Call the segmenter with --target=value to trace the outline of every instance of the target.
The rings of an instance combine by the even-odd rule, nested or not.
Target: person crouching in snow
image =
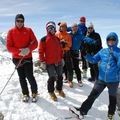
[[[60,96],[65,97],[65,95],[62,89],[63,84],[63,80],[62,71],[63,71],[62,58],[63,56],[61,44],[59,38],[58,39],[55,35],[56,31],[56,26],[54,22],[53,21],[49,21],[46,25],[47,35],[41,39],[39,46],[39,58],[41,62],[41,64],[44,64],[43,67],[46,63],[46,67],[48,74],[49,78],[47,84],[47,86],[48,92],[52,100],[57,101],[57,98],[54,91],[55,91],[54,88],[55,88],[54,85],[55,80],[56,82],[56,90]]]
[[[93,88],[90,94],[86,100],[82,103],[81,107],[76,110],[79,110],[81,115],[85,115],[87,114],[89,110],[92,106],[94,102],[101,93],[107,86],[108,90],[109,98],[108,115],[108,120],[114,120],[114,116],[116,108],[116,101],[117,91],[119,83],[119,79],[120,63],[120,50],[117,46],[118,42],[118,37],[116,33],[112,32],[107,36],[107,38],[106,39],[108,47],[109,48],[104,48],[99,51],[98,53],[93,56],[85,52],[84,55],[85,58],[90,62],[94,64],[99,62],[99,74],[98,81],[95,81],[94,87]]]

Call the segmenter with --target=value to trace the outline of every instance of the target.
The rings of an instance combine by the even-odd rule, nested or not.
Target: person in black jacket
[[[87,36],[95,40],[96,42],[96,44],[94,45],[90,45],[87,43],[88,44],[84,44],[84,48],[88,51],[86,52],[92,55],[95,55],[100,49],[101,51],[102,45],[101,38],[99,34],[95,32],[94,27],[92,23],[91,22],[88,26],[87,31],[86,37]],[[99,70],[98,69],[98,64],[92,64],[88,62],[90,69],[90,73],[91,77],[87,79],[90,81],[94,81],[98,79]]]

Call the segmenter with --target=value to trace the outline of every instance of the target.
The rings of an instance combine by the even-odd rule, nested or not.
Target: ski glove
[[[42,70],[46,70],[46,64],[44,60],[43,63],[42,61],[40,67]]]
[[[20,49],[20,51],[19,55],[21,56],[25,56],[29,54],[30,53],[30,49],[28,48],[24,48]]]
[[[60,41],[62,45],[62,48],[65,48],[66,46],[66,41],[63,39]]]

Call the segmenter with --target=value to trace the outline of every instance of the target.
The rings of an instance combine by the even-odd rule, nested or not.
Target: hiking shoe
[[[64,97],[65,97],[65,93],[61,90],[62,91],[58,91],[59,95],[59,96]]]
[[[30,97],[28,96],[30,95],[23,95],[22,101],[24,102],[28,102]]]
[[[114,120],[114,115],[110,114],[108,114],[107,118],[108,116],[108,120]]]
[[[78,83],[81,88],[83,86],[83,82],[80,80],[79,79]]]
[[[54,92],[53,93],[49,93],[50,97],[53,101],[57,101],[57,98]]]
[[[37,93],[33,93],[32,96],[32,102],[37,102],[38,96],[37,98]]]
[[[72,105],[69,109],[70,111],[80,119],[84,119],[84,115],[86,114],[81,114],[80,108],[77,108],[73,106]]]
[[[68,85],[70,88],[73,88],[73,83],[74,82],[70,81],[69,80]]]

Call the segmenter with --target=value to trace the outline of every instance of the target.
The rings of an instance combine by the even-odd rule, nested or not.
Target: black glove
[[[62,48],[65,48],[66,46],[66,41],[63,39],[61,40]]]

